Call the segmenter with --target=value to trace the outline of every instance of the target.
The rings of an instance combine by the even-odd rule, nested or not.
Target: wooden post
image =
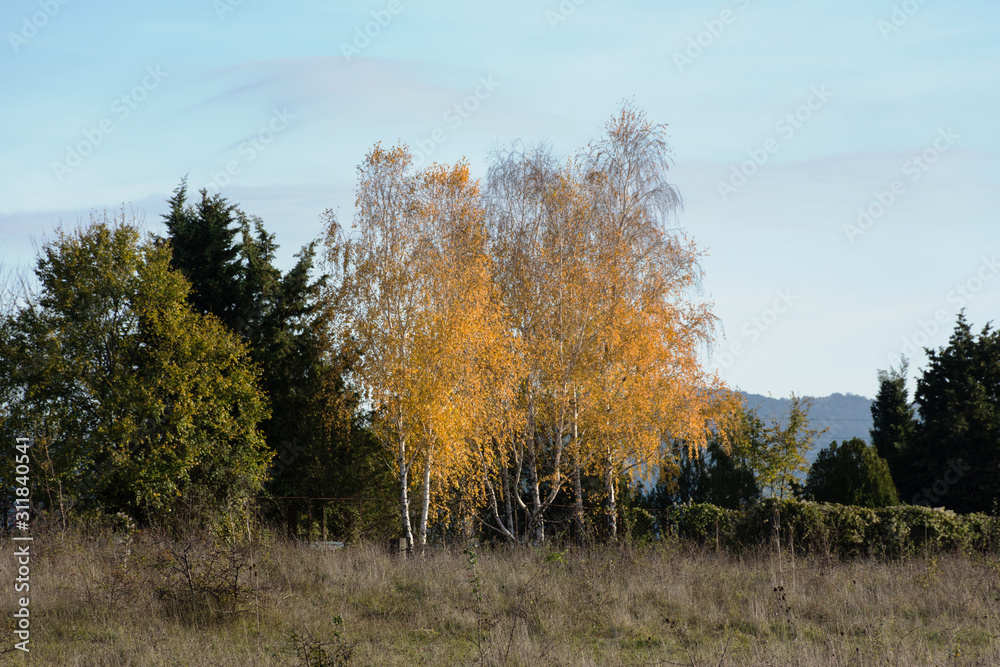
[[[794,527],[790,526],[789,532],[790,534],[789,547],[790,547],[792,571],[792,590],[794,591],[796,587],[795,557],[794,534]]]
[[[783,570],[781,558],[780,539],[780,510],[776,510],[775,515],[775,540],[777,552],[776,553],[778,561],[778,566],[779,574],[783,574]]]
[[[322,506],[322,539],[324,543],[328,541],[327,522],[327,504],[324,502]]]
[[[409,555],[409,547],[407,538],[402,537],[389,540],[389,550],[392,555],[405,557]]]

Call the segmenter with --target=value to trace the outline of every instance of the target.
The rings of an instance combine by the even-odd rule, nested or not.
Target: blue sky
[[[431,161],[467,158],[480,176],[493,145],[544,140],[567,156],[596,137],[624,98],[632,99],[656,122],[667,123],[675,161],[671,174],[685,201],[678,221],[706,252],[704,297],[713,301],[721,324],[719,346],[705,358],[733,385],[753,393],[824,395],[835,391],[874,395],[877,372],[907,352],[914,374],[926,360],[919,348],[945,345],[960,306],[977,329],[1000,314],[1000,131],[1000,4],[983,1],[899,0],[663,2],[575,0],[516,0],[500,3],[382,1],[346,3],[187,0],[159,3],[7,0],[0,9],[0,256],[6,269],[31,266],[35,245],[55,226],[88,219],[91,210],[124,209],[157,231],[165,200],[186,173],[191,188],[219,190],[276,233],[285,267],[300,247],[321,233],[320,215],[329,208],[351,217],[355,168],[373,143],[405,141]]]

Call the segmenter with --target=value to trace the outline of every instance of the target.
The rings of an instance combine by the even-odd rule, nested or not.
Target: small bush
[[[354,646],[346,641],[342,635],[343,622],[342,617],[338,615],[333,619],[336,627],[333,633],[333,641],[326,643],[321,642],[309,634],[303,635],[295,631],[290,632],[289,639],[295,648],[300,667],[342,667],[350,664],[353,656]]]
[[[224,542],[206,535],[196,534],[175,538],[160,534],[152,534],[147,538],[152,556],[148,565],[159,574],[156,589],[157,595],[163,600],[175,603],[183,607],[237,614],[246,610],[253,590],[249,585],[256,566],[252,545],[248,543]]]

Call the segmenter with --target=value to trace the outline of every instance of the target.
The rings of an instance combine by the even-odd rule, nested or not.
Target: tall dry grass
[[[412,559],[394,557],[378,546],[358,545],[334,552],[271,539],[231,552],[196,539],[173,541],[163,536],[139,533],[129,538],[54,533],[36,536],[31,585],[32,640],[31,665],[301,665],[312,664],[389,665],[816,665],[1000,665],[1000,560],[995,556],[948,554],[888,562],[777,555],[765,548],[742,557],[671,543],[638,547],[608,546],[586,550],[434,548]],[[12,645],[15,564],[8,547],[0,561],[0,580],[10,585],[3,622],[4,650]],[[1,657],[20,662],[25,657],[7,653]]]

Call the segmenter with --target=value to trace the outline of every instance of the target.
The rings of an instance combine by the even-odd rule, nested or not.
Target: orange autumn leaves
[[[698,352],[711,342],[715,322],[708,305],[692,298],[700,276],[698,249],[668,226],[680,198],[666,180],[667,150],[662,127],[648,123],[642,113],[627,105],[606,126],[605,135],[570,163],[559,165],[544,148],[531,151],[511,149],[494,153],[484,192],[471,177],[467,162],[414,170],[408,148],[374,146],[359,168],[353,228],[345,229],[333,213],[327,214],[327,260],[333,269],[339,341],[360,351],[354,377],[375,412],[377,434],[392,454],[399,481],[401,532],[413,541],[410,492],[419,489],[418,539],[424,544],[433,511],[463,505],[509,539],[544,539],[545,514],[572,479],[577,505],[583,506],[580,475],[599,475],[604,481],[604,501],[614,510],[616,486],[624,473],[654,469],[667,439],[683,439],[694,447],[702,445],[710,428],[735,406],[735,399],[721,382],[702,368]],[[515,529],[515,512],[528,520]]]

